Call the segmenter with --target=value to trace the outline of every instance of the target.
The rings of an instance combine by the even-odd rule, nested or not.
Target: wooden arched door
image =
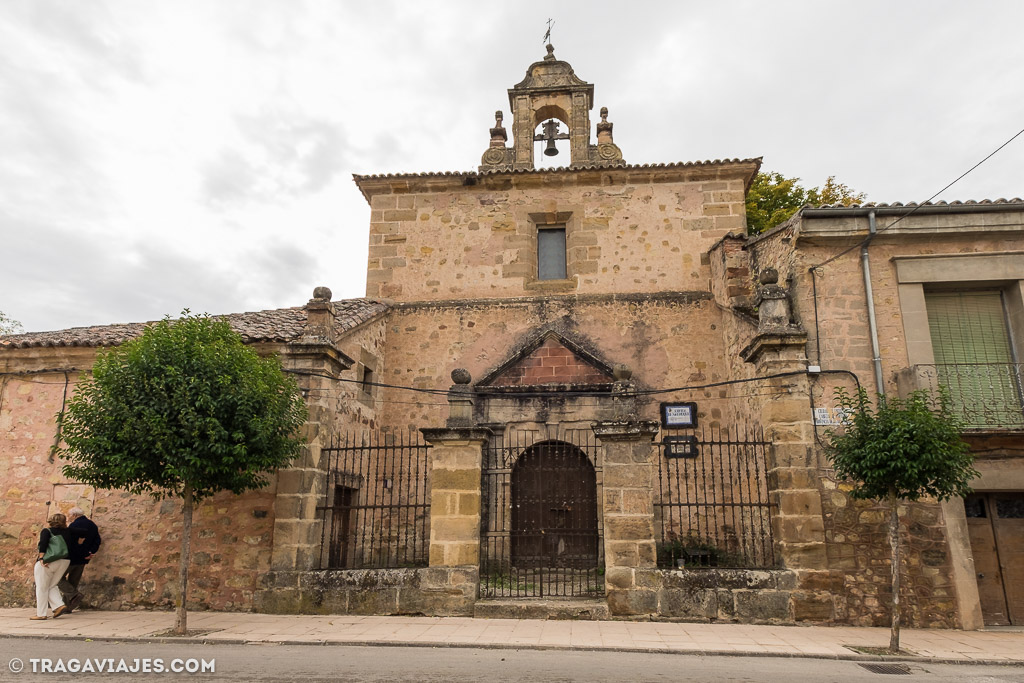
[[[519,568],[557,568],[588,569],[598,566],[598,542],[596,474],[592,464],[584,452],[574,445],[560,441],[545,441],[527,448],[514,463],[511,475],[511,506],[512,510],[511,551],[512,566]]]

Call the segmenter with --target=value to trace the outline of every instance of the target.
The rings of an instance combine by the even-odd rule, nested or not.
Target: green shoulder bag
[[[47,549],[42,559],[43,564],[48,564],[55,561],[67,558],[69,554],[67,544],[62,536],[51,532],[51,535]]]

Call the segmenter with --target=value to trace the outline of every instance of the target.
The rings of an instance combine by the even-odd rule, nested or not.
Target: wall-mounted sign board
[[[665,436],[663,440],[664,454],[666,458],[696,458],[699,454],[697,437],[693,436]]]
[[[660,404],[661,408],[661,418],[662,426],[666,428],[692,428],[697,426],[697,405],[695,402],[673,403],[666,403],[664,402]]]

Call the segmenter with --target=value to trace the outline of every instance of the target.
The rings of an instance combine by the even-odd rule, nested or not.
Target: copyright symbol
[[[18,658],[12,658],[9,663],[9,670],[13,673],[18,673],[22,672],[24,668],[24,664],[22,660]]]

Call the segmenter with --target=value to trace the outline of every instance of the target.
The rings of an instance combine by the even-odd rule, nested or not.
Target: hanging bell
[[[546,147],[544,151],[544,155],[549,156],[555,156],[559,154],[556,143],[554,138],[547,139],[547,143]]]

